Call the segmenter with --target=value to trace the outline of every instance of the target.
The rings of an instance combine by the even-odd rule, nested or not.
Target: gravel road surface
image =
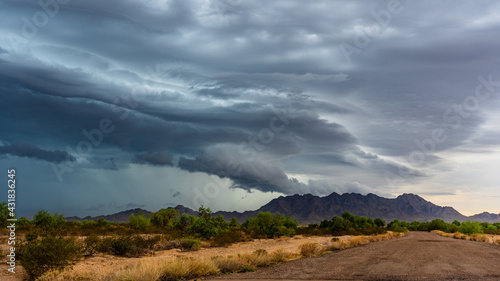
[[[259,269],[255,272],[242,273],[218,276],[212,280],[228,279],[245,280],[373,280],[500,280],[500,246],[479,242],[459,240],[440,236],[434,233],[422,232],[412,232],[408,235],[401,238],[368,244],[358,247],[335,252],[312,258],[294,260],[286,263]]]

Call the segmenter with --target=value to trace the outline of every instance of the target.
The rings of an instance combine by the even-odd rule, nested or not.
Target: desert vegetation
[[[454,233],[459,232],[467,235],[478,234],[485,234],[500,235],[500,223],[495,223],[493,224],[485,222],[481,223],[476,221],[469,221],[459,222],[455,220],[451,223],[447,223],[440,219],[435,219],[429,222],[423,222],[415,221],[410,223],[402,221],[396,220],[389,223],[387,227],[392,229],[401,230],[408,229],[406,230],[421,231],[429,231],[438,230],[447,233]]]
[[[307,242],[298,245],[295,250],[279,248],[273,250],[257,249],[247,253],[242,253],[204,256],[179,256],[175,258],[147,257],[141,259],[136,263],[131,263],[99,275],[80,270],[67,269],[62,271],[52,270],[41,276],[39,280],[130,280],[186,280],[220,274],[227,274],[245,272],[252,272],[259,268],[276,264],[303,257],[311,257],[379,241],[401,237],[406,234],[389,232],[381,235],[355,236],[346,236],[330,238],[327,243]],[[288,243],[296,238],[286,238]],[[230,253],[231,249],[227,249],[226,253]]]
[[[240,224],[235,218],[227,221],[221,216],[213,217],[210,209],[201,206],[198,211],[198,217],[180,213],[173,209],[163,209],[149,215],[139,214],[130,215],[128,223],[116,223],[101,219],[94,221],[67,221],[62,214],[51,214],[43,210],[35,214],[32,220],[21,218],[16,224],[18,236],[23,237],[17,244],[18,259],[23,267],[27,278],[33,280],[177,280],[201,277],[222,273],[231,273],[253,271],[257,268],[287,261],[294,258],[311,257],[370,243],[403,236],[410,230],[438,230],[455,235],[468,235],[468,239],[479,241],[483,233],[499,233],[500,225],[474,222],[454,222],[450,224],[440,220],[409,223],[395,220],[386,225],[383,220],[363,217],[344,212],[341,216],[306,226],[300,226],[296,220],[278,213],[274,214],[262,212]],[[306,241],[292,249],[259,249],[244,253],[212,255],[199,259],[192,256],[179,256],[175,258],[154,258],[159,251],[177,250],[181,253],[195,252],[201,249],[217,247],[227,248],[236,243],[267,239],[291,239],[297,235],[304,238],[320,236],[333,237],[328,243]],[[127,259],[140,257],[139,262],[99,275],[72,270],[72,266],[97,255]]]

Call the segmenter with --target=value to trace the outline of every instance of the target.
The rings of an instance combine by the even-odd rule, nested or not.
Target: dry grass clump
[[[233,273],[247,271],[252,270],[256,267],[263,267],[271,265],[273,263],[279,263],[288,261],[292,255],[289,253],[284,251],[284,249],[280,248],[270,254],[265,250],[259,249],[250,254],[240,254],[236,256],[225,256],[227,257],[217,256],[211,258],[211,259],[222,273]]]
[[[362,245],[372,243],[401,237],[406,235],[406,233],[391,232],[389,233],[376,235],[366,236],[355,236],[347,238],[347,240],[342,240],[336,237],[332,238],[332,241],[327,249],[330,250],[341,250]]]
[[[234,256],[225,256],[227,257],[220,256],[216,256],[211,258],[212,260],[220,271],[222,273],[235,273],[243,271],[245,265],[247,264],[238,257]]]
[[[440,230],[433,230],[430,232],[437,233],[439,235],[444,237],[455,238],[455,234],[457,237],[461,237],[458,235],[462,233],[447,233]]]
[[[470,237],[470,238],[472,241],[485,242],[489,242],[489,240],[486,236],[479,234],[472,234]]]
[[[348,248],[349,246],[347,242],[343,240],[339,240],[338,237],[336,240],[332,240],[332,241],[329,247],[330,250],[342,250]]]
[[[164,241],[166,242],[161,242],[155,245],[154,248],[155,251],[169,250],[177,248],[181,248],[179,247],[181,246],[179,241]]]
[[[455,232],[455,234],[454,232],[452,238],[456,239],[469,240],[469,237],[466,235],[459,232]]]
[[[74,280],[89,281],[93,280],[97,280],[95,276],[94,275],[93,277],[91,273],[77,272],[71,272],[65,271],[61,272],[57,271],[50,271],[35,279],[38,281],[59,281]]]
[[[490,238],[486,235],[476,233],[471,235],[468,235],[457,232],[453,233],[447,233],[442,231],[436,230],[434,230],[430,232],[432,232],[442,236],[457,239],[467,240],[481,242],[491,243],[495,244],[495,243],[500,245],[500,243],[497,242],[492,239],[490,241]],[[500,240],[499,238],[497,241]]]
[[[272,258],[266,250],[262,249],[258,249],[253,252],[254,253],[248,254],[239,254],[238,257],[249,266],[262,267],[269,266],[272,262]]]
[[[80,268],[67,268],[62,271],[55,270],[47,272],[35,280],[39,281],[87,281],[116,280],[116,278],[111,279],[105,276],[112,276],[116,274],[116,268],[107,267],[105,268],[101,268],[97,270],[88,272],[90,271]]]
[[[495,244],[500,245],[500,239],[496,239],[495,242]]]
[[[191,279],[200,277],[204,277],[220,273],[220,271],[216,265],[212,260],[204,259],[178,258],[177,260],[164,264],[161,276],[156,280],[167,281],[174,281],[178,280]]]
[[[316,256],[322,253],[325,250],[317,243],[308,242],[308,243],[301,244],[299,247],[300,254],[306,257],[311,257]]]
[[[116,272],[113,280],[128,281],[154,281],[159,280],[163,273],[169,261],[162,261],[158,262],[157,260],[149,259],[140,261],[133,266],[125,268]]]
[[[271,261],[274,263],[279,263],[288,261],[291,257],[291,254],[287,252],[282,248],[280,248],[271,253]]]
[[[352,237],[349,241],[350,247],[354,247],[370,243],[370,237],[364,236],[354,236],[356,237]]]

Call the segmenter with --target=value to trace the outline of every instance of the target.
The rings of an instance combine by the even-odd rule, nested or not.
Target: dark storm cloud
[[[171,166],[172,164],[171,156],[167,153],[163,152],[158,152],[154,153],[136,154],[134,157],[133,162],[140,164],[148,164],[162,166]]]
[[[356,36],[375,20],[373,15],[387,9],[388,2],[318,1],[306,4],[301,1],[150,1],[146,4],[135,1],[71,1],[59,7],[59,12],[25,42],[16,46],[12,34],[23,38],[23,16],[32,22],[34,14],[41,9],[37,1],[0,1],[0,13],[4,20],[0,29],[4,35],[0,49],[0,117],[1,125],[0,140],[11,143],[32,143],[42,147],[49,147],[61,155],[77,151],[75,158],[81,167],[108,170],[128,169],[130,162],[148,165],[173,166],[192,172],[202,172],[230,178],[235,187],[287,193],[327,193],[331,191],[370,191],[366,183],[383,186],[385,173],[400,174],[402,170],[409,179],[420,179],[428,175],[416,167],[387,159],[387,157],[407,157],[438,128],[444,130],[448,140],[437,145],[427,157],[428,165],[446,161],[432,154],[463,146],[476,136],[488,118],[484,111],[494,109],[495,96],[481,103],[481,109],[467,112],[458,129],[445,117],[447,110],[474,94],[478,76],[497,72],[500,23],[493,12],[499,5],[488,0],[479,5],[467,2],[425,1],[400,1],[401,12],[390,16],[390,22],[347,62],[339,47],[343,43],[355,45]],[[301,182],[289,174],[313,175],[346,183],[328,184],[322,180]],[[494,145],[496,133],[492,132],[474,140],[475,145]],[[78,147],[84,140],[92,144],[90,155],[78,152]],[[106,133],[99,126],[104,119],[109,120],[113,129]],[[352,175],[360,183],[350,184],[342,179]]]
[[[288,177],[285,172],[269,159],[255,158],[245,158],[239,148],[234,146],[220,145],[210,147],[201,155],[193,159],[181,158],[179,162],[179,167],[192,172],[204,172],[232,179],[235,187],[242,188],[247,190],[256,189],[266,192],[273,191],[281,192],[286,194],[303,193],[307,193],[307,186],[293,178]]]
[[[66,152],[58,150],[45,150],[30,144],[24,143],[16,143],[9,145],[4,145],[0,146],[0,154],[7,154],[20,157],[27,157],[42,160],[49,162],[55,163],[59,163],[67,161],[73,161],[76,159]]]

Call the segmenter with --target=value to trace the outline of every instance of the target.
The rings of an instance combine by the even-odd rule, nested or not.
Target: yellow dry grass
[[[341,239],[336,237],[332,239],[332,241],[327,248],[329,250],[341,250],[362,245],[391,239],[398,238],[406,235],[406,233],[389,232],[389,233],[377,235],[365,236],[356,236],[348,237]]]
[[[299,247],[300,254],[304,256],[305,257],[311,257],[316,256],[322,253],[325,249],[321,247],[318,243],[313,243],[309,242],[307,243],[301,244]]]
[[[497,239],[498,235],[482,234],[476,234],[468,235],[461,233],[457,232],[453,233],[447,233],[442,231],[436,230],[434,230],[430,232],[432,232],[442,236],[457,239],[468,240],[472,241],[483,242],[493,244],[499,244],[500,246],[500,239]]]

